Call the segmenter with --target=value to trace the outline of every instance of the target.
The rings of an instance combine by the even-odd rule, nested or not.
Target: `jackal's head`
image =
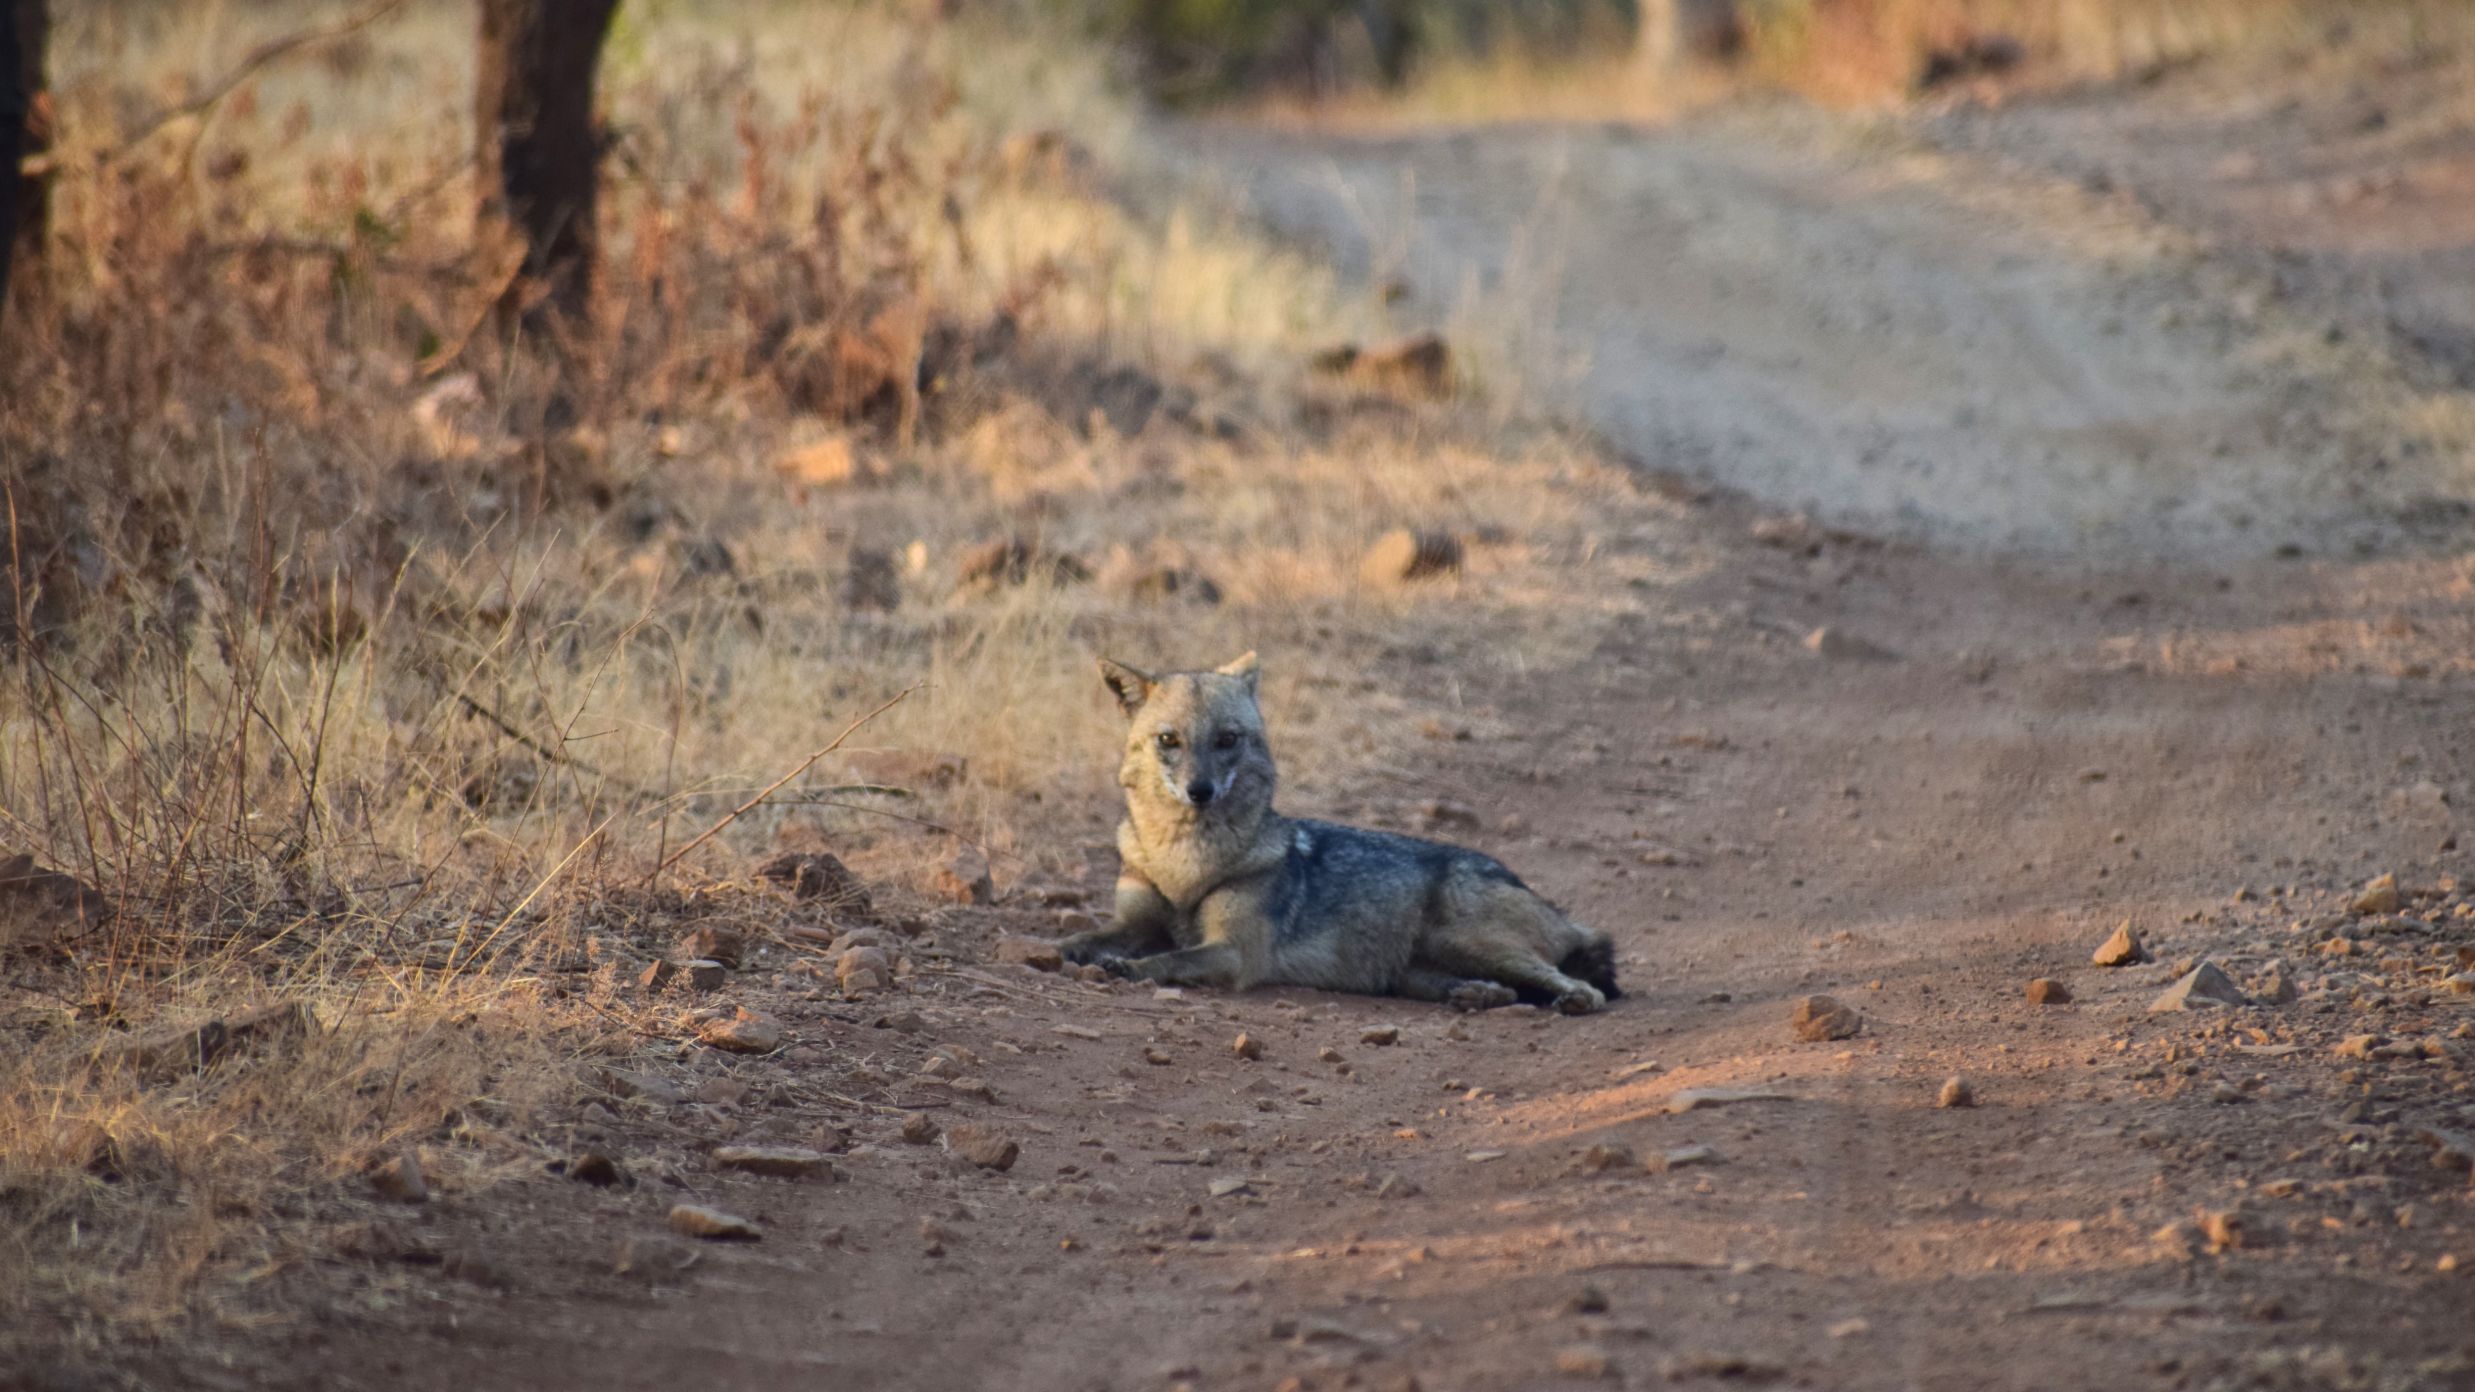
[[[1102,677],[1130,720],[1119,779],[1133,801],[1184,819],[1210,817],[1247,818],[1270,808],[1276,774],[1257,700],[1259,665],[1251,652],[1215,670],[1168,673],[1156,678],[1114,661],[1101,660]]]

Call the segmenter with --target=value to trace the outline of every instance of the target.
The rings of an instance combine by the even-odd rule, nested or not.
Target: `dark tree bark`
[[[37,130],[37,116],[45,84],[44,69],[49,27],[46,0],[0,0],[0,313],[4,313],[11,273],[21,241],[38,245],[47,221],[47,190],[41,179],[24,177],[20,171],[25,157],[40,152],[48,143],[48,130]]]
[[[594,118],[595,70],[619,0],[481,0],[476,136],[483,222],[505,221],[527,246],[523,276],[502,309],[503,321],[520,305],[530,306],[522,318],[527,332],[546,330],[557,315],[581,319],[589,305],[596,236],[595,224],[601,139]]]

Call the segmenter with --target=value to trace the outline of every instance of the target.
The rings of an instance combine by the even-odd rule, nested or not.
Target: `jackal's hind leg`
[[[1473,980],[1414,962],[1395,980],[1393,994],[1413,1000],[1447,1004],[1464,1011],[1478,1011],[1511,1004],[1517,1000],[1517,993],[1511,988],[1492,981]]]

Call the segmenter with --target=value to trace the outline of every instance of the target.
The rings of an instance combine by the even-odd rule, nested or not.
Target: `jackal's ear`
[[[1099,664],[1103,680],[1127,715],[1131,716],[1144,704],[1154,684],[1154,679],[1138,670],[1106,658],[1101,658]]]
[[[1259,694],[1260,663],[1256,652],[1250,651],[1215,670],[1220,674],[1236,678],[1245,684],[1250,694]]]

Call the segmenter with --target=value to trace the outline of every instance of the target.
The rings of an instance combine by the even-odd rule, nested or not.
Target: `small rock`
[[[2252,1243],[2258,1234],[2240,1209],[2207,1210],[2199,1216],[2200,1233],[2212,1251],[2236,1250]]]
[[[2334,1047],[2335,1057],[2363,1060],[2369,1060],[2374,1057],[2375,1050],[2385,1043],[2384,1037],[2377,1034],[2361,1034],[2346,1038]]]
[[[408,1150],[392,1155],[369,1170],[369,1181],[374,1191],[384,1198],[403,1203],[423,1203],[428,1198],[429,1192],[416,1154]]]
[[[713,1161],[722,1168],[784,1178],[804,1178],[822,1171],[831,1175],[830,1163],[822,1153],[800,1147],[732,1145],[716,1148],[712,1153]]]
[[[675,1105],[685,1099],[680,1089],[666,1080],[652,1074],[605,1068],[597,1071],[594,1078],[604,1090],[617,1097],[637,1099],[653,1105],[666,1106]]]
[[[2293,1003],[2298,997],[2299,991],[2291,975],[2282,964],[2274,967],[2262,978],[2255,998],[2262,1003],[2270,1005],[2284,1005]]]
[[[1682,1114],[1707,1107],[1754,1101],[1794,1101],[1792,1094],[1770,1089],[1750,1088],[1706,1087],[1684,1089],[1672,1095],[1661,1104],[1659,1110],[1666,1114]]]
[[[1716,1164],[1720,1161],[1719,1153],[1711,1146],[1699,1144],[1670,1148],[1659,1156],[1656,1168],[1665,1172],[1698,1165]]]
[[[727,982],[728,970],[719,960],[699,959],[686,963],[685,974],[688,986],[692,989],[700,991],[710,991],[719,989]]]
[[[1420,1185],[1397,1172],[1388,1174],[1374,1186],[1373,1192],[1377,1198],[1391,1199],[1416,1196],[1422,1192]]]
[[[2124,919],[2092,955],[2091,961],[2097,966],[2112,967],[2148,962],[2151,957],[2135,931],[2131,919]]]
[[[761,1232],[752,1221],[716,1208],[702,1205],[680,1204],[669,1210],[668,1223],[672,1230],[686,1236],[709,1240],[759,1240]]]
[[[678,956],[689,961],[703,960],[717,963],[735,970],[742,964],[746,945],[745,935],[734,929],[709,925],[695,929],[680,941]]]
[[[1318,1061],[1327,1064],[1339,1064],[1345,1062],[1345,1057],[1338,1049],[1328,1046],[1319,1049],[1317,1055]]]
[[[986,1080],[974,1075],[948,1081],[947,1087],[949,1091],[959,1096],[969,1097],[979,1101],[990,1102],[995,1100],[994,1090]]]
[[[920,1220],[918,1231],[924,1254],[932,1257],[942,1255],[948,1243],[956,1240],[953,1232],[931,1216]]]
[[[873,915],[873,902],[867,889],[837,856],[819,851],[791,851],[776,856],[757,867],[758,878],[788,889],[798,901],[822,901],[827,908],[863,918]]]
[[[658,960],[651,963],[639,974],[637,981],[639,988],[648,994],[657,994],[667,987],[678,974],[678,966],[668,961]]]
[[[783,1027],[771,1018],[741,1008],[734,1016],[708,1022],[699,1031],[699,1040],[709,1046],[733,1052],[756,1054],[769,1053],[781,1046],[784,1036]]]
[[[2366,884],[2349,903],[2350,911],[2357,915],[2389,914],[2398,912],[2402,899],[2394,873],[2385,873]]]
[[[1253,1193],[1251,1183],[1247,1178],[1236,1176],[1224,1176],[1213,1179],[1208,1187],[1210,1195],[1215,1198],[1222,1198]]]
[[[1860,1014],[1826,995],[1812,995],[1796,1001],[1791,1012],[1791,1025],[1797,1037],[1808,1042],[1821,1042],[1847,1039],[1859,1033],[1862,1022]]]
[[[2072,996],[2065,984],[2052,978],[2035,978],[2026,985],[2026,997],[2030,1003],[2041,1005],[2058,1005],[2070,1003]]]
[[[1581,1162],[1582,1169],[1588,1173],[1600,1173],[1613,1169],[1631,1169],[1636,1167],[1637,1162],[1633,1152],[1627,1147],[1620,1144],[1605,1143],[1592,1145],[1584,1152]]]
[[[907,1143],[916,1145],[930,1143],[938,1137],[939,1129],[931,1118],[924,1112],[910,1112],[904,1114],[899,1131],[900,1138]]]
[[[1971,1083],[1964,1077],[1955,1075],[1947,1079],[1939,1091],[1936,1104],[1938,1108],[1949,1109],[1974,1107],[1977,1100]]]
[[[1831,626],[1814,628],[1802,641],[1802,645],[1809,651],[1828,660],[1839,661],[1889,661],[1897,656],[1891,650]]]
[[[1174,1062],[1173,1057],[1165,1051],[1153,1045],[1146,1045],[1143,1051],[1143,1059],[1148,1065],[1158,1067],[1168,1066]]]
[[[1359,568],[1360,579],[1371,587],[1383,587],[1415,580],[1458,573],[1464,564],[1464,547],[1458,538],[1447,532],[1397,529],[1380,537],[1365,553]]]
[[[1400,1032],[1397,1026],[1385,1025],[1365,1029],[1360,1036],[1361,1042],[1373,1046],[1390,1046],[1396,1044],[1400,1036]]]
[[[996,943],[995,956],[997,962],[1027,966],[1042,972],[1057,972],[1065,965],[1058,945],[1046,940],[1022,937],[1003,937]]]
[[[1263,1055],[1263,1047],[1260,1041],[1249,1034],[1241,1032],[1232,1042],[1232,1050],[1236,1057],[1248,1061],[1259,1060]]]
[[[1591,1379],[1605,1379],[1612,1375],[1614,1367],[1610,1354],[1601,1346],[1585,1344],[1569,1346],[1559,1351],[1555,1359],[1555,1369],[1562,1376]]]
[[[2250,1001],[2227,975],[2213,963],[2203,960],[2149,1004],[2148,1010],[2152,1013],[2195,1010],[2248,1005]]]
[[[1861,1336],[1869,1332],[1871,1327],[1869,1321],[1862,1317],[1852,1317],[1832,1324],[1826,1328],[1826,1336],[1835,1340]]]
[[[994,902],[995,892],[990,866],[986,856],[975,847],[962,847],[946,860],[934,873],[929,887],[932,892],[957,904],[984,905]]]
[[[874,946],[859,946],[846,949],[837,958],[835,964],[836,982],[846,999],[855,999],[890,989],[893,983],[893,970],[891,961],[884,949]]]
[[[1012,1168],[1019,1153],[1018,1143],[989,1127],[964,1123],[949,1128],[945,1136],[948,1150],[963,1157],[977,1167],[1002,1172]]]

